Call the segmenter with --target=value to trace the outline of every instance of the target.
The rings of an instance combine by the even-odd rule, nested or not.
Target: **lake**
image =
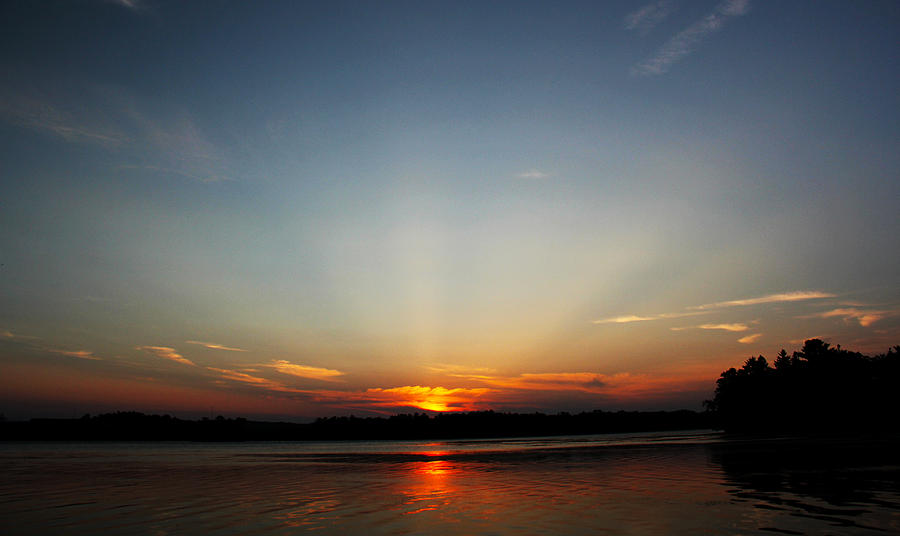
[[[793,439],[735,440],[714,432],[689,432],[491,440],[348,442],[188,443],[0,443],[0,532],[6,535],[63,534],[181,535],[185,534],[431,534],[900,534],[900,469],[895,441],[842,439],[815,443]]]

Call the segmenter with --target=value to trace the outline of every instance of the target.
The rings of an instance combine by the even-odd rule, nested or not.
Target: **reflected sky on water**
[[[3,534],[292,534],[310,531],[322,534],[822,534],[888,534],[900,532],[900,490],[891,445],[829,444],[830,456],[810,456],[808,445],[791,442],[731,441],[711,432],[480,441],[196,444],[0,444],[0,465],[5,475],[0,486],[0,519]]]

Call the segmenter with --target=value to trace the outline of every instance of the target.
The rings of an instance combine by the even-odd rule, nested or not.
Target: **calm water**
[[[837,445],[834,455],[810,456],[810,447],[782,441],[726,441],[713,432],[480,441],[202,444],[180,443],[144,444],[0,444],[0,533],[7,535],[32,534],[249,534],[257,535],[314,532],[329,534],[900,534],[900,471],[893,448],[875,445]]]

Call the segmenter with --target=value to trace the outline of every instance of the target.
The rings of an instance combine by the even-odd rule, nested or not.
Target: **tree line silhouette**
[[[548,436],[697,429],[709,427],[709,415],[687,410],[650,412],[598,411],[577,414],[505,413],[490,411],[462,413],[440,413],[433,416],[423,413],[393,415],[389,417],[361,417],[351,416],[320,418],[311,423],[265,422],[219,416],[214,419],[185,420],[166,415],[147,415],[136,412],[119,412],[94,416],[86,415],[79,419],[34,419],[23,422],[0,422],[0,440],[86,440],[147,441],[170,440],[205,441],[327,440],[436,439]]]
[[[727,431],[783,431],[787,432],[832,431],[882,431],[899,429],[893,409],[900,406],[900,392],[896,383],[900,377],[900,346],[893,347],[886,353],[872,357],[830,345],[819,339],[806,340],[801,350],[789,354],[782,349],[771,366],[764,356],[749,358],[740,369],[731,368],[723,372],[717,381],[714,398],[704,403],[713,416],[714,425]]]

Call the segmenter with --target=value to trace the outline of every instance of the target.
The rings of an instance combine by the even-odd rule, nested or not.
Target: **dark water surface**
[[[211,534],[294,534],[308,531],[329,534],[900,534],[900,463],[891,442],[845,440],[816,445],[793,440],[728,441],[716,433],[698,432],[482,441],[194,444],[190,443],[0,443],[0,534],[109,534],[146,535]]]

